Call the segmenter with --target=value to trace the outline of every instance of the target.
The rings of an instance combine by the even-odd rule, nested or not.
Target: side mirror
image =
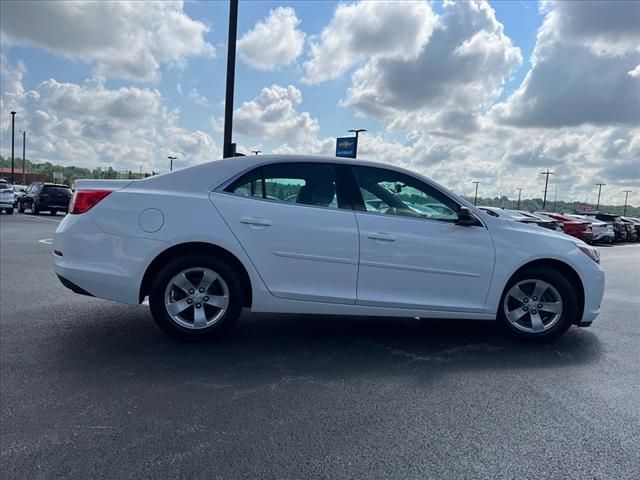
[[[478,224],[477,220],[469,208],[463,206],[459,208],[458,216],[458,220],[457,224],[464,226],[472,226]]]

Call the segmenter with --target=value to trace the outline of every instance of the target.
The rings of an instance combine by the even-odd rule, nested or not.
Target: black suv
[[[32,214],[38,214],[42,211],[49,211],[50,215],[55,215],[59,211],[63,211],[67,213],[72,194],[71,188],[66,185],[40,182],[33,182],[27,189],[25,193],[19,200],[18,209],[19,213],[24,213],[25,209],[31,209]]]

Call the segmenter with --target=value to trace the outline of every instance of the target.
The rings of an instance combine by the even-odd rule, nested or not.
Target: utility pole
[[[624,207],[623,216],[627,216],[626,215],[627,208],[628,194],[632,192],[630,190],[626,190],[622,192],[625,193],[625,200]]]
[[[168,159],[170,159],[170,171],[172,171],[173,163],[173,161],[177,159],[179,157],[175,156],[168,156]]]
[[[523,189],[521,188],[516,189],[519,191],[517,207],[517,210],[521,209],[520,208],[521,197],[521,193]]]
[[[26,137],[26,131],[22,130],[23,138],[22,159],[22,169],[23,173],[22,178],[22,185],[26,185],[26,166],[25,157]]]
[[[349,132],[355,133],[355,142],[354,157],[352,158],[356,158],[357,157],[357,153],[358,143],[359,133],[368,131],[365,129],[350,129]]]
[[[234,95],[235,70],[236,52],[237,23],[238,7],[238,0],[230,0],[228,39],[227,65],[226,80],[225,115],[224,128],[223,157],[226,158],[235,156],[235,150],[236,146],[232,142],[233,103]]]
[[[543,210],[545,210],[546,205],[546,201],[548,186],[549,175],[555,174],[548,169],[544,172],[541,172],[542,175],[546,175],[545,188],[544,192],[543,205]]]
[[[14,134],[15,118],[15,114],[18,112],[12,111],[10,113],[12,117],[12,127],[11,131],[12,135],[11,158],[11,183],[13,184],[15,183],[14,178]]]
[[[474,206],[477,205],[478,190],[478,186],[480,182],[478,181],[471,182],[475,184],[475,193],[474,202]]]
[[[252,150],[252,153],[254,153],[254,155],[257,155],[263,151],[257,150]]]
[[[599,186],[599,188],[597,200],[596,211],[599,211],[599,209],[601,193],[602,186],[607,185],[603,183],[597,183],[596,186]]]

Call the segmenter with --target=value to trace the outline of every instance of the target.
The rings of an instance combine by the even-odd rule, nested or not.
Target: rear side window
[[[70,188],[61,187],[55,186],[44,186],[42,190],[42,193],[46,194],[57,195],[71,195],[71,191]]]
[[[256,197],[279,202],[317,206],[332,208],[338,208],[338,200],[335,170],[333,165],[318,163],[296,163],[272,164],[257,168],[244,175],[227,187],[225,191],[243,196]]]

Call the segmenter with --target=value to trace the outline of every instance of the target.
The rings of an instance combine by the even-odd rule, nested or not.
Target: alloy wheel
[[[224,315],[229,304],[229,290],[227,284],[221,276],[211,269],[198,267],[184,270],[174,276],[166,286],[164,298],[165,308],[170,318],[181,327],[194,330],[207,328],[218,322]]]
[[[537,334],[551,329],[561,318],[563,310],[563,302],[561,296],[556,288],[543,280],[535,279],[529,279],[520,281],[511,287],[504,298],[503,307],[506,318],[516,329],[529,333]]]

